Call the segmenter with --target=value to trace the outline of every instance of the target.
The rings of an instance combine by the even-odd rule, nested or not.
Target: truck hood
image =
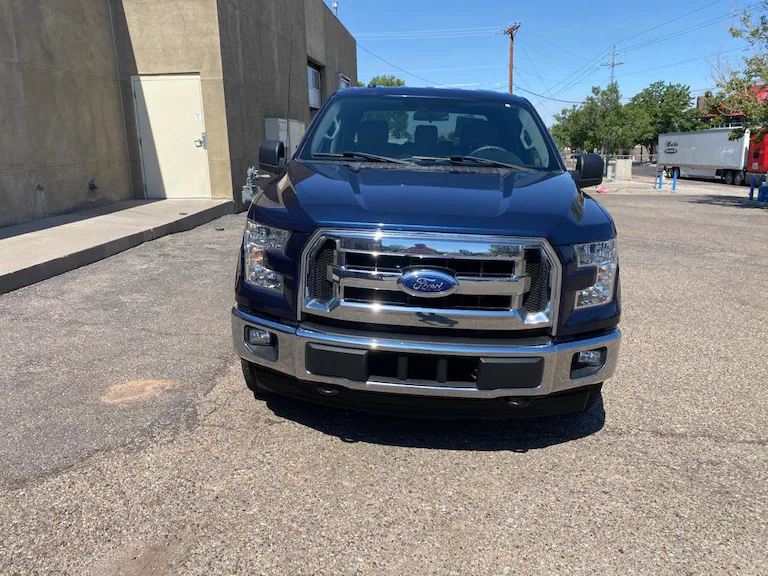
[[[579,190],[569,173],[547,172],[502,171],[494,168],[417,166],[390,164],[346,164],[291,161],[285,173],[268,184],[262,194],[257,195],[249,211],[249,217],[268,225],[310,233],[320,227],[377,228],[545,237],[554,245],[590,242],[611,238],[616,234],[611,218],[599,204]]]

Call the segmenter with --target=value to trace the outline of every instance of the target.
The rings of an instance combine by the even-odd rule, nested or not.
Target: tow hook
[[[319,385],[317,388],[317,392],[322,395],[327,396],[334,396],[339,394],[339,389],[335,387],[323,385]]]
[[[520,397],[512,397],[506,399],[506,403],[509,407],[516,408],[525,408],[530,404],[530,400],[526,398]]]

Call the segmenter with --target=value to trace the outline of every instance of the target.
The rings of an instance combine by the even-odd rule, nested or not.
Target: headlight
[[[244,236],[245,266],[245,279],[249,284],[282,293],[283,289],[283,275],[272,270],[266,266],[266,250],[272,250],[284,252],[290,232],[282,229],[268,227],[248,220],[246,226]]]
[[[579,269],[588,268],[596,268],[597,272],[595,284],[576,293],[575,309],[582,309],[609,303],[613,299],[615,287],[618,259],[616,239],[607,241],[573,246],[576,252]]]

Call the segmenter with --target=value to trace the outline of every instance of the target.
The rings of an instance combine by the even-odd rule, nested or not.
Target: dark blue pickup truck
[[[581,190],[601,183],[603,163],[599,156],[583,155],[570,173],[536,111],[526,99],[494,92],[409,88],[344,89],[332,96],[314,119],[293,158],[287,160],[282,142],[268,141],[260,149],[260,170],[274,175],[250,205],[236,280],[236,304],[232,312],[233,337],[247,384],[258,397],[273,393],[354,409],[428,417],[500,417],[537,416],[585,410],[599,400],[602,383],[614,374],[619,352],[620,287],[615,225],[605,209]]]

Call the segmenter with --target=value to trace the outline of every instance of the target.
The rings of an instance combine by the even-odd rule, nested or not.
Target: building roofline
[[[319,1],[330,13],[355,42],[357,46],[357,41],[353,34],[349,30],[326,2],[325,0],[312,0],[315,1]]]

